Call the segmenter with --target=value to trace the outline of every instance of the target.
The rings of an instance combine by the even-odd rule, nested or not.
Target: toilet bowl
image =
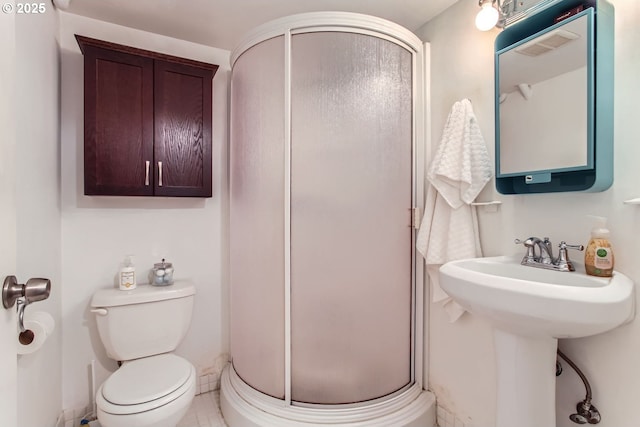
[[[195,287],[187,282],[177,282],[170,286],[160,287],[142,285],[131,291],[122,291],[115,289],[100,290],[93,296],[91,312],[95,313],[99,334],[109,357],[123,363],[100,387],[96,394],[97,417],[102,427],[175,427],[188,410],[196,391],[196,370],[189,361],[172,353],[188,330],[191,318]]]
[[[174,427],[186,413],[195,394],[196,386],[196,370],[188,361],[172,354],[163,354],[127,362],[106,380],[97,392],[96,401],[99,419],[103,427]]]

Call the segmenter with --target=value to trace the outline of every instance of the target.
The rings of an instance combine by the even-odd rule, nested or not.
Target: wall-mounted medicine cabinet
[[[614,52],[614,11],[610,4],[602,0],[561,0],[550,4],[547,8],[508,27],[495,40],[496,189],[503,194],[541,193],[571,191],[603,191],[611,186],[613,179],[613,104]]]

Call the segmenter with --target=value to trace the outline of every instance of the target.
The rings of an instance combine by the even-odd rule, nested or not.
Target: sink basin
[[[494,327],[494,344],[497,366],[497,398],[496,427],[552,427],[556,426],[555,411],[555,364],[558,338],[577,338],[607,332],[634,318],[634,283],[626,276],[617,272],[610,278],[601,278],[585,275],[583,266],[576,265],[576,272],[562,272],[520,265],[521,257],[503,256],[460,260],[447,263],[440,268],[440,285],[445,292],[471,313],[488,319]]]
[[[521,257],[502,256],[461,260],[446,263],[440,270],[441,286],[445,292],[470,312],[488,318],[496,327],[522,334],[539,335],[557,338],[574,338],[592,335],[608,331],[631,319],[634,312],[634,283],[626,276],[616,271],[611,279],[585,275],[583,266],[576,264],[576,272],[562,272],[520,265]]]

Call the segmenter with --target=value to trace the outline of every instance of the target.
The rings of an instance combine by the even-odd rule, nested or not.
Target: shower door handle
[[[412,207],[411,210],[412,217],[411,220],[411,224],[410,226],[417,230],[418,229],[420,228],[422,216],[421,218],[421,209],[418,207]]]

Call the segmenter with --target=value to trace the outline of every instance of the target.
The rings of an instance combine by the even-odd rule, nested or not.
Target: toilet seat
[[[120,415],[133,414],[152,410],[165,405],[175,400],[192,388],[195,382],[195,369],[187,360],[170,353],[139,359],[125,363],[104,382],[96,396],[96,403],[101,410],[109,414]]]

